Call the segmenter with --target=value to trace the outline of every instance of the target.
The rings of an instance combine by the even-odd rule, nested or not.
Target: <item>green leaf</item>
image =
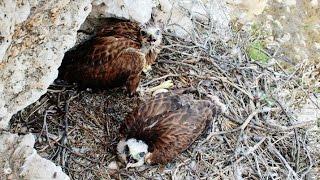
[[[247,52],[251,60],[256,61],[262,62],[263,63],[267,63],[269,60],[270,59],[268,55],[265,53],[263,45],[260,41],[254,41],[256,42],[252,42],[247,49]]]

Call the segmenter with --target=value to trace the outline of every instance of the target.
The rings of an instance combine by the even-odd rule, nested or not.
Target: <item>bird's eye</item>
[[[141,36],[142,34],[143,36],[147,34],[146,31],[142,30],[141,32]]]
[[[126,154],[129,154],[129,149],[128,145],[126,145],[124,151]]]
[[[145,152],[140,152],[139,155],[139,157],[143,157],[145,154]]]
[[[156,35],[160,35],[160,30],[157,30],[156,33]]]

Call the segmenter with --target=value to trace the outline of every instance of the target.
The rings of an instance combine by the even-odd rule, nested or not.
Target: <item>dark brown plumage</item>
[[[126,141],[134,139],[138,141],[133,143],[139,145],[144,143],[147,145],[148,153],[144,156],[144,161],[150,164],[164,164],[169,162],[173,159],[180,153],[188,148],[203,132],[216,114],[221,111],[223,105],[215,98],[204,100],[196,100],[190,95],[171,95],[167,93],[163,93],[156,97],[148,100],[143,103],[126,118],[120,129],[121,140],[118,146],[118,152],[123,161],[130,162],[130,157],[129,159],[123,155],[123,149],[129,149],[125,147]],[[141,162],[139,165],[131,165],[128,167],[141,166]],[[133,147],[128,143],[130,151]],[[130,156],[137,157],[134,153]],[[135,158],[137,162],[140,159]]]
[[[143,70],[154,63],[159,51],[159,47],[162,37],[158,28],[152,26],[144,27],[140,27],[137,23],[126,21],[119,21],[104,26],[90,39],[79,45],[74,49],[67,52],[59,69],[59,77],[67,81],[76,82],[85,87],[102,88],[111,88],[125,85],[131,95],[136,91],[140,81],[140,75]]]
[[[141,28],[137,23],[131,22],[127,20],[122,20],[111,18],[110,17],[107,22],[103,23],[107,25],[105,25],[100,27],[96,33],[97,36],[112,36],[118,38],[124,37],[132,40],[137,42],[142,40],[140,38],[139,40]]]

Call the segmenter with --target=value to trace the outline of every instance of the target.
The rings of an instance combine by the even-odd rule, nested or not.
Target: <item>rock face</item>
[[[131,19],[139,22],[143,24],[149,21],[150,17],[151,19],[152,8],[155,7],[155,3],[151,0],[142,0],[144,1],[138,0],[93,0],[92,4],[93,6],[92,12],[90,14],[90,18],[109,17],[115,17],[120,18]]]
[[[158,0],[156,6],[158,7],[154,9],[155,19],[165,24],[167,29],[171,30],[176,35],[183,38],[188,38],[188,36],[194,34],[194,24],[193,19],[196,19],[201,22],[208,23],[209,17],[214,25],[214,33],[218,34],[221,39],[228,40],[231,35],[231,30],[229,25],[230,21],[229,11],[227,5],[225,1],[217,0],[180,1],[174,0]]]
[[[36,152],[37,151],[33,148],[35,141],[33,134],[28,134],[23,136],[19,136],[15,134],[3,133],[0,137],[0,177],[6,179],[30,179],[47,180],[51,179],[62,180],[67,180],[70,178],[65,174],[63,173],[61,167],[56,166],[54,163],[39,156]]]
[[[73,46],[76,40],[76,33],[80,26],[91,11],[91,0],[78,1],[62,0],[58,1],[54,0],[45,0],[41,1],[33,0],[5,0],[0,2],[0,129],[6,127],[11,116],[19,110],[36,101],[39,97],[45,93],[48,87],[54,80],[57,76],[57,70],[66,51]]]

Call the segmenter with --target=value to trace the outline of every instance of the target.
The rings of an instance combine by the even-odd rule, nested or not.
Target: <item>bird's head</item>
[[[119,158],[127,164],[126,167],[126,168],[133,167],[138,167],[143,165],[145,160],[145,157],[148,152],[148,145],[143,142],[144,141],[133,139],[135,138],[130,138],[132,139],[125,140],[121,140],[118,144],[117,149]]]
[[[140,34],[143,47],[144,46],[148,48],[151,47],[156,47],[160,45],[162,40],[162,34],[161,30],[157,26],[149,25],[145,25],[141,27]]]

